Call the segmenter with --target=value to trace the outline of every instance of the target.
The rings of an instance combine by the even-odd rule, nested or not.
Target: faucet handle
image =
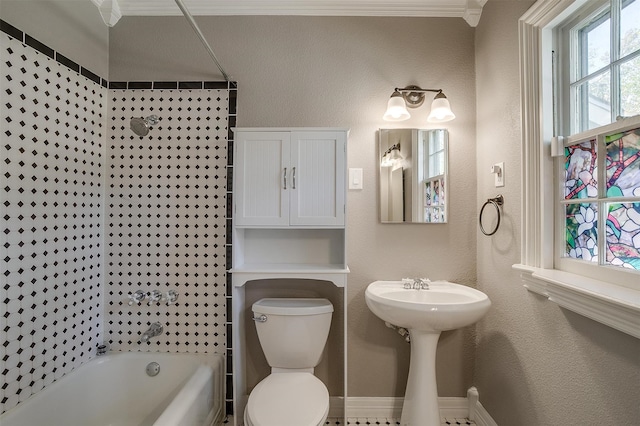
[[[412,289],[414,280],[409,278],[402,278],[403,288],[406,289]]]
[[[160,290],[154,290],[150,292],[149,292],[147,296],[149,300],[148,302],[148,306],[151,306],[154,302],[158,304],[162,297],[162,294]]]
[[[145,292],[141,290],[137,290],[137,291],[128,295],[129,300],[128,305],[131,306],[135,303],[136,304],[140,305],[142,301],[146,298],[146,296]]]
[[[419,280],[421,289],[427,289],[427,291],[430,287],[431,281],[429,278],[420,278]]]
[[[169,290],[163,298],[166,302],[167,307],[168,306],[176,302],[178,298],[179,294],[177,291],[173,290]]]

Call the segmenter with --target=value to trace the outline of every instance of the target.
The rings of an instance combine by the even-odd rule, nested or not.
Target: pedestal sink
[[[480,291],[469,287],[445,281],[430,282],[427,289],[404,288],[402,281],[375,281],[368,286],[365,292],[366,303],[370,310],[381,319],[398,327],[403,327],[409,330],[411,341],[410,367],[401,420],[401,426],[440,426],[440,421],[435,366],[437,342],[442,331],[455,329],[471,325],[483,317],[491,306],[488,296]]]

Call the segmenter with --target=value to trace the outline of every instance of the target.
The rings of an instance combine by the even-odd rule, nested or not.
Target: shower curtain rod
[[[222,67],[217,58],[211,47],[205,38],[193,17],[184,4],[182,0],[175,0],[175,2],[178,6],[198,37],[199,37],[204,46],[216,65],[226,81],[229,83],[230,79],[229,77]]]

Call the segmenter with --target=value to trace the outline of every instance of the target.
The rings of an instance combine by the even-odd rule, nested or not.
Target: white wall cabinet
[[[233,254],[233,286],[242,286],[248,281],[259,279],[285,278],[319,279],[332,282],[339,287],[345,286],[347,269],[345,244],[346,176],[346,142],[348,130],[342,129],[292,129],[243,128],[235,130],[235,137],[233,197],[234,207],[232,238]]]
[[[246,227],[287,227],[291,226],[310,227],[343,227],[345,222],[345,172],[346,131],[321,129],[282,131],[262,129],[236,129],[235,135],[234,196],[234,225]]]
[[[246,305],[245,294],[265,280],[291,279],[300,286],[314,292],[314,281],[330,282],[338,288],[342,299],[342,332],[346,339],[346,311],[345,294],[347,277],[345,221],[346,211],[346,143],[348,130],[320,128],[239,128],[234,130],[232,261],[231,280],[233,287],[232,295],[234,399],[235,424],[240,426],[249,391],[246,381],[246,329],[251,326],[250,305]],[[332,404],[331,412],[333,416],[345,416],[344,403],[346,396],[346,341],[343,341],[344,396],[338,396]]]

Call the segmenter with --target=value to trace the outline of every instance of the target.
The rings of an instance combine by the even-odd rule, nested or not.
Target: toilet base
[[[255,386],[249,397],[244,414],[244,422],[246,426],[323,426],[329,413],[329,394],[325,384],[312,374],[307,372],[290,372],[288,373],[272,373]]]

